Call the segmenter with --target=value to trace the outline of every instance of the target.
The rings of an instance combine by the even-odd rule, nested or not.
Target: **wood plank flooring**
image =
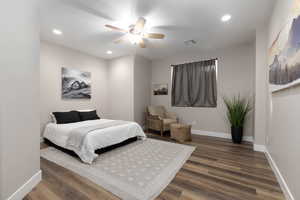
[[[282,200],[284,197],[275,177],[263,153],[254,152],[250,143],[239,145],[232,144],[230,140],[203,136],[193,136],[193,141],[187,143],[197,147],[192,155],[170,184],[165,189],[156,200]],[[23,199],[26,200],[119,200],[119,198],[102,188],[88,180],[66,169],[44,159],[41,159],[41,165],[43,180],[36,188]],[[169,138],[163,138],[155,134],[147,134],[152,138],[171,141]],[[47,145],[42,145],[43,148]]]

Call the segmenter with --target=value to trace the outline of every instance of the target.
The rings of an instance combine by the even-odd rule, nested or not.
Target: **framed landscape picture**
[[[153,95],[168,95],[168,84],[153,84]]]
[[[90,72],[86,72],[75,69],[65,68],[63,66],[62,71],[62,99],[91,99],[91,74]]]
[[[300,0],[293,0],[293,5],[287,22],[284,26],[280,31],[269,49],[269,78],[270,88],[272,92],[275,92],[295,85],[300,84],[300,21]]]

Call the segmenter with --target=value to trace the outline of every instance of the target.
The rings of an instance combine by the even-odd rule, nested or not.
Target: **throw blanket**
[[[85,145],[85,140],[88,134],[93,131],[121,125],[127,124],[130,122],[116,120],[114,121],[110,121],[105,123],[93,125],[94,126],[85,126],[74,129],[70,132],[70,134],[67,140],[67,148],[71,149],[80,157],[83,162],[91,164],[93,161],[97,156],[94,152],[94,149],[90,149],[89,146]]]

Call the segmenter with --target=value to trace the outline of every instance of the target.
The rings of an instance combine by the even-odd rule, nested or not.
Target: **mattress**
[[[87,134],[84,140],[84,148],[78,152],[78,150],[71,149],[67,144],[69,137],[73,130],[80,128],[88,127],[97,125],[102,124],[113,122],[115,120],[103,119],[93,120],[73,123],[67,124],[61,124],[49,123],[46,127],[44,133],[44,137],[53,143],[59,146],[69,150],[75,151],[79,156],[83,162],[91,164],[94,159],[98,156],[95,152],[95,150],[107,147],[116,144],[120,143],[130,138],[137,137],[143,139],[147,138],[143,130],[140,125],[135,122],[129,122],[118,125],[92,131]]]

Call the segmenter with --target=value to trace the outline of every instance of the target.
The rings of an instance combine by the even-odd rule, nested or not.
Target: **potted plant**
[[[250,112],[251,108],[249,101],[245,98],[241,98],[239,94],[230,99],[231,98],[224,97],[223,99],[227,109],[227,118],[231,125],[231,129],[232,141],[235,143],[239,144],[242,142],[243,134],[243,129],[246,117],[249,112]]]

